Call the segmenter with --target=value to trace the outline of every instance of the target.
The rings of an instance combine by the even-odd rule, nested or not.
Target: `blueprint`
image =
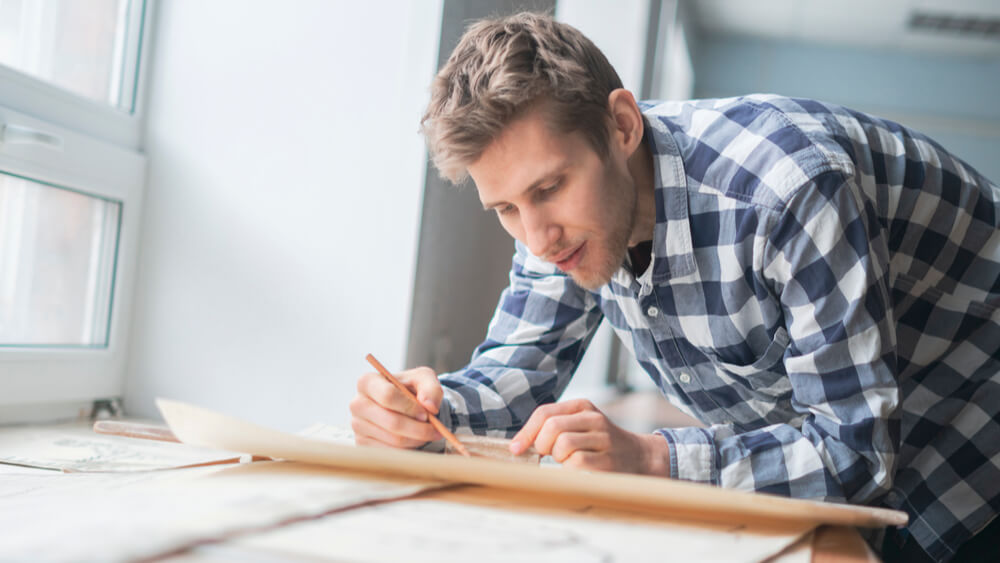
[[[16,464],[24,466],[77,472],[82,471],[121,472],[142,471],[189,466],[225,460],[238,461],[240,454],[221,450],[195,447],[180,444],[98,434],[92,431],[90,422],[81,422],[41,426],[0,426],[0,463]]]
[[[0,471],[0,542],[0,559],[22,561],[126,561],[155,557],[202,543],[240,535],[374,501],[405,497],[440,485],[432,482],[409,479],[386,480],[289,462],[258,462],[247,464],[223,465],[163,471],[116,473],[71,473],[47,472],[11,474]]]
[[[439,563],[444,553],[449,561],[474,561],[481,563],[515,561],[543,561],[547,563],[586,563],[684,561],[756,562],[765,560],[781,552],[812,530],[809,525],[793,526],[780,530],[757,531],[740,526],[625,521],[606,515],[526,511],[515,505],[478,506],[430,499],[414,499],[406,501],[367,506],[239,539],[235,543],[242,547],[285,553],[306,558],[335,556],[342,560],[365,562],[397,561]]]

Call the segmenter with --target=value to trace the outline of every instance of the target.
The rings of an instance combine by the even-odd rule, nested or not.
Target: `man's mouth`
[[[568,272],[577,267],[584,253],[583,251],[586,243],[582,243],[574,249],[556,256],[552,261],[563,272]]]

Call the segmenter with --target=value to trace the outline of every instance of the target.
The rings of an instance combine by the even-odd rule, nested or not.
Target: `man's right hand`
[[[370,372],[360,376],[357,385],[358,393],[350,403],[351,421],[357,445],[387,446],[401,448],[416,448],[442,437],[428,421],[427,412],[407,397],[389,381],[378,373]],[[394,374],[397,379],[409,388],[423,405],[437,415],[443,395],[442,388],[434,371],[426,367],[420,367]]]

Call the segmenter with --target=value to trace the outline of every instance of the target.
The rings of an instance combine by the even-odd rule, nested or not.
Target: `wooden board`
[[[342,445],[315,440],[263,427],[197,406],[159,398],[157,405],[174,434],[184,443],[342,468],[460,483],[469,483],[515,490],[593,499],[609,505],[654,508],[678,516],[710,521],[755,522],[760,520],[808,522],[814,524],[838,524],[862,527],[902,526],[907,523],[908,516],[903,512],[880,508],[836,504],[739,491],[706,485],[657,477],[615,473],[592,472],[505,462],[481,458],[468,458],[397,449]]]

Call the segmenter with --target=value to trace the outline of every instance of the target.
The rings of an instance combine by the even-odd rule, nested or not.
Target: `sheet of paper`
[[[199,543],[266,528],[292,520],[313,517],[335,510],[375,500],[404,497],[440,485],[432,482],[404,478],[389,480],[289,462],[259,462],[255,463],[147,472],[99,473],[0,474],[0,558],[21,561],[124,561],[158,556]]]
[[[699,519],[745,523],[766,519],[774,521],[799,521],[816,525],[824,523],[874,527],[906,524],[906,513],[886,509],[798,500],[771,495],[754,494],[687,482],[646,476],[580,471],[457,456],[445,456],[415,451],[345,445],[315,440],[266,428],[189,404],[160,399],[156,402],[168,424],[177,437],[184,443],[357,470],[383,472],[458,483],[470,483],[516,490],[588,498],[607,503],[654,507],[675,515],[684,515]]]
[[[436,500],[415,499],[363,507],[235,540],[234,544],[252,553],[262,550],[308,558],[326,558],[362,562],[380,562],[437,563],[443,560],[477,562],[536,561],[549,563],[693,561],[760,562],[781,552],[810,530],[808,525],[782,531],[755,532],[742,526],[729,527],[622,521],[614,518],[559,512],[526,511],[512,505],[479,506]]]
[[[297,435],[312,439],[331,442],[349,446],[354,444],[355,440],[354,434],[352,430],[323,423],[316,423],[304,429],[296,432]]]
[[[239,453],[197,447],[181,444],[98,434],[93,431],[89,422],[38,426],[14,426],[0,427],[0,463],[16,464],[32,467],[73,471],[129,472],[188,466],[239,457]]]
[[[507,439],[466,434],[458,434],[457,437],[472,455],[513,462],[538,464],[541,457],[533,447],[521,455],[516,456],[510,453],[509,446],[511,440]],[[312,439],[328,441],[349,446],[354,445],[354,434],[351,430],[329,425],[322,423],[316,423],[306,429],[296,432],[297,435]],[[447,441],[444,445],[444,453],[448,455],[462,455]]]
[[[775,556],[767,560],[767,563],[812,563],[814,556],[813,542],[815,533],[814,529],[797,540],[797,541]]]

